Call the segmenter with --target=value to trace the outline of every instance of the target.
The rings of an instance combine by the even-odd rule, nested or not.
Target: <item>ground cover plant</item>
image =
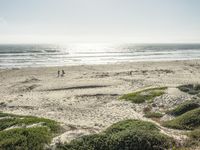
[[[164,94],[166,89],[168,88],[166,87],[161,87],[157,88],[152,88],[139,91],[131,93],[125,94],[119,98],[127,101],[130,101],[134,103],[152,102],[154,98],[160,96]]]
[[[173,139],[161,133],[160,132],[159,128],[154,124],[150,122],[143,121],[137,120],[124,120],[126,121],[121,121],[112,125],[103,132],[97,134],[84,136],[77,139],[73,140],[69,143],[63,144],[58,145],[57,150],[65,150],[63,149],[70,150],[134,150],[143,150],[141,149],[150,150],[156,150],[167,149],[173,146],[174,142]]]
[[[183,114],[189,111],[200,107],[199,103],[198,102],[194,100],[189,100],[191,101],[187,101],[179,105],[173,109],[167,112],[169,114],[174,116],[178,116]]]
[[[189,94],[194,95],[199,94],[200,92],[200,84],[188,84],[179,86],[178,85],[178,89]]]
[[[0,112],[0,149],[5,150],[30,150],[28,149],[35,150],[40,150],[44,149],[45,145],[49,144],[50,143],[53,136],[54,136],[61,131],[61,128],[57,122],[49,119],[41,118],[30,116],[21,116],[10,114],[8,114]]]
[[[200,108],[196,108],[196,109],[189,111],[171,120],[167,121],[164,122],[163,125],[164,126],[171,128],[180,129],[192,130],[200,127]]]
[[[160,118],[164,116],[162,113],[156,112],[146,112],[144,116],[144,117],[149,118]]]

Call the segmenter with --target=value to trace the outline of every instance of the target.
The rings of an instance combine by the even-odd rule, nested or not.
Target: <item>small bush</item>
[[[72,141],[68,144],[63,145],[59,145],[57,149],[64,150],[64,149],[71,150],[134,150],[144,150],[142,149],[149,150],[160,150],[169,148],[174,143],[172,139],[165,135],[159,132],[159,130],[155,124],[148,122],[136,120],[124,120],[126,121],[121,121],[112,125],[108,129],[103,132],[99,134],[83,136],[83,137],[76,139]]]
[[[179,89],[180,90],[187,93],[192,95],[196,95],[196,94],[200,93],[200,84],[188,84],[186,85],[182,85],[178,87]]]
[[[164,122],[163,125],[170,128],[181,129],[186,129],[190,130],[195,129],[199,127],[200,127],[200,108],[198,108],[193,110],[192,110],[185,113],[180,116],[176,117],[176,118],[169,121]]]
[[[146,101],[151,102],[152,102],[154,98],[162,95],[166,92],[163,92],[167,89],[166,87],[163,87],[159,88],[153,88],[140,91],[136,92],[123,95],[120,99],[124,99],[124,100],[133,102],[134,103],[142,103]]]
[[[169,111],[168,114],[175,115],[173,116],[178,116],[184,114],[184,113],[197,108],[200,107],[200,105],[197,103],[191,100],[192,101],[188,101],[184,103]]]
[[[44,118],[39,118],[31,116],[26,116],[28,117],[25,117],[22,119],[17,120],[17,124],[21,125],[22,124],[28,125],[37,123],[41,123],[44,125],[42,126],[46,126],[54,133],[58,133],[60,131],[60,127],[58,123],[56,121]]]
[[[43,123],[43,125],[48,127],[50,128],[52,132],[59,132],[60,127],[59,127],[58,123],[52,120],[43,118],[39,118],[31,116],[23,116],[9,115],[12,116],[11,118],[2,118],[1,121],[0,127],[0,131],[3,130],[12,126],[16,126],[29,125],[39,123]],[[6,115],[9,116],[6,114],[4,115]],[[2,115],[3,117],[3,114]]]
[[[14,129],[3,131],[0,132],[0,149],[5,150],[42,150],[44,149],[44,145],[49,143],[51,140],[51,133],[47,127],[38,127],[34,128],[28,128]]]
[[[144,116],[144,117],[151,118],[159,118],[163,117],[163,114],[162,114],[158,112],[147,112]]]
[[[58,123],[52,120],[43,118],[39,118],[31,116],[21,116],[3,113],[1,111],[0,116],[0,149],[3,150],[30,150],[28,149],[35,150],[43,150],[45,145],[45,144],[49,144],[53,136],[59,132],[61,128],[60,127]],[[30,125],[36,124],[41,122],[41,126],[38,126],[26,128],[26,125]],[[17,128],[9,128],[9,127],[17,126]],[[22,125],[25,125],[25,127],[22,127]]]
[[[104,132],[108,134],[110,134],[125,130],[132,130],[137,128],[139,130],[157,131],[159,131],[158,127],[154,124],[150,122],[137,120],[133,120],[129,119],[131,120],[126,120],[118,122],[114,124],[107,128]]]

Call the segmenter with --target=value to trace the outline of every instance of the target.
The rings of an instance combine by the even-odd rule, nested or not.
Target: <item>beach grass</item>
[[[57,134],[61,132],[61,128],[59,124],[55,121],[49,119],[41,118],[30,116],[25,116],[2,113],[1,111],[0,116],[0,149],[11,150],[30,150],[28,149],[36,150],[40,150],[44,149],[44,146],[50,143],[52,138]]]
[[[174,116],[178,116],[183,114],[189,111],[200,107],[199,103],[193,100],[188,100],[190,101],[187,101],[177,106],[173,109],[168,111],[167,113]]]
[[[144,116],[144,117],[149,118],[160,118],[164,116],[164,114],[157,112],[146,112]]]
[[[72,150],[118,150],[141,149],[150,150],[154,149],[155,150],[166,149],[172,146],[174,142],[172,138],[171,138],[166,135],[162,134],[156,125],[150,122],[137,120],[124,120],[126,121],[121,121],[112,125],[104,131],[98,134],[84,136],[77,139],[73,140],[69,143],[63,144],[58,145],[57,150],[65,150],[63,149]]]
[[[125,94],[119,98],[127,101],[130,101],[134,103],[152,102],[154,101],[152,100],[156,97],[160,96],[164,94],[166,89],[168,88],[166,87],[161,87],[157,88],[152,88],[139,91],[131,93]]]
[[[1,121],[0,127],[0,131],[10,127],[13,126],[18,126],[29,125],[33,124],[42,123],[42,125],[46,126],[52,130],[50,131],[57,132],[58,132],[59,128],[59,127],[58,123],[52,120],[43,118],[39,118],[30,116],[25,116],[21,117],[15,116],[11,118],[2,118]]]
[[[188,130],[192,130],[200,127],[200,108],[198,108],[193,110],[192,110],[185,113],[171,120],[163,122],[163,126],[176,129]]]
[[[200,84],[188,84],[179,86],[178,85],[178,89],[182,91],[183,92],[185,92],[192,95],[195,95],[200,93]]]
[[[48,128],[46,127],[35,127],[33,128],[18,128],[9,130],[1,131],[0,132],[0,149],[5,150],[43,150],[45,145],[46,144],[50,143],[52,136],[52,135]]]

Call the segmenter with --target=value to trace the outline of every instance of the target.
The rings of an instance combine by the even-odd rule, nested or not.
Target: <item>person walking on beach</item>
[[[63,69],[62,72],[61,77],[63,77],[65,73],[65,71]]]
[[[58,78],[60,75],[60,70],[58,70],[57,75]]]

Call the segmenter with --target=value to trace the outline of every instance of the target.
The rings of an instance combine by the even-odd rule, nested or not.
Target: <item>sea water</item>
[[[93,64],[102,64],[138,61],[152,61],[175,60],[200,59],[200,44],[113,44],[85,43],[73,44],[26,44],[0,44],[0,68],[12,68],[33,67],[56,66],[74,65]]]

